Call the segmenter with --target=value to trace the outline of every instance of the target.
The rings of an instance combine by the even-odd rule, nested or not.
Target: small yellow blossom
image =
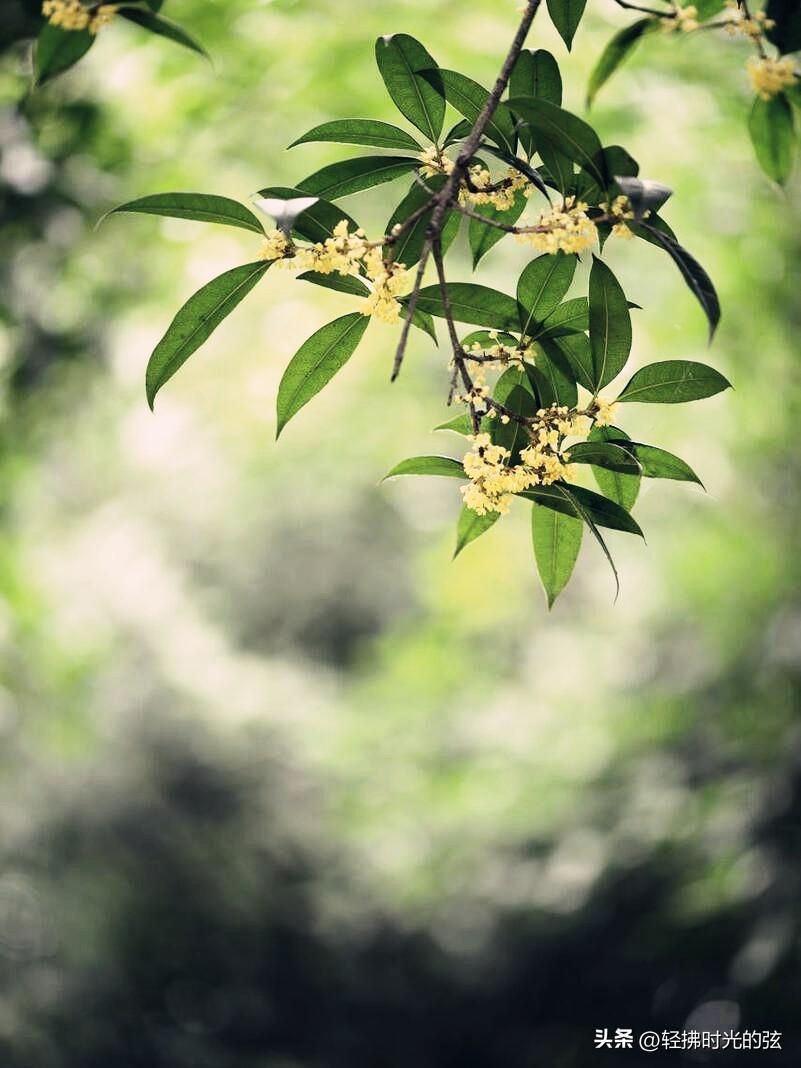
[[[112,20],[117,10],[117,5],[111,4],[102,4],[95,10],[92,18],[89,24],[89,29],[90,33],[95,34]]]
[[[516,235],[516,241],[529,244],[542,253],[554,253],[561,251],[568,253],[577,253],[593,246],[597,238],[597,230],[594,222],[586,215],[588,205],[571,197],[565,201],[562,209],[552,209],[542,213],[534,230]]]
[[[459,194],[460,203],[467,205],[479,205],[490,204],[500,211],[506,211],[513,206],[516,192],[529,186],[529,182],[520,172],[510,167],[506,176],[492,189],[492,178],[489,170],[481,165],[474,165],[468,172],[471,188],[463,186]]]
[[[400,318],[401,306],[396,297],[409,289],[412,283],[412,273],[402,264],[384,259],[381,248],[377,247],[368,251],[363,257],[363,262],[373,290],[361,309],[364,315],[372,315],[384,322],[391,324],[397,323]]]
[[[797,78],[794,61],[790,58],[773,59],[767,56],[761,57],[753,56],[748,61],[747,68],[752,87],[759,97],[765,100],[769,100],[796,82]]]
[[[612,230],[612,235],[630,239],[634,236],[627,223],[635,218],[635,214],[627,197],[621,194],[610,203],[603,202],[598,206],[615,220]]]
[[[440,152],[433,144],[423,151],[419,157],[423,165],[420,169],[421,174],[426,177],[432,177],[442,174],[447,175],[451,174],[454,168],[454,162],[441,151]]]
[[[694,5],[682,6],[674,3],[672,13],[662,17],[662,28],[668,32],[691,32],[699,28],[698,11]]]
[[[612,425],[617,407],[616,402],[609,402],[599,397],[595,401],[595,409],[594,416],[596,425],[603,427]]]
[[[755,42],[761,40],[767,30],[772,29],[775,25],[775,21],[767,17],[766,12],[760,11],[751,14],[746,12],[740,5],[737,0],[727,0],[726,5],[729,11],[725,25],[726,32],[731,36],[744,36]]]
[[[79,0],[44,0],[42,7],[42,13],[49,21],[53,25],[67,31],[82,31],[88,29],[90,33],[95,34],[104,26],[110,22],[117,10],[117,5],[111,4],[103,4],[92,10],[88,8]]]
[[[289,246],[289,241],[283,232],[278,229],[272,229],[267,233],[265,241],[258,255],[259,260],[271,261],[283,258]]]

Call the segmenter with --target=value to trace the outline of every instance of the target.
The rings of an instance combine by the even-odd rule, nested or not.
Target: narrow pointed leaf
[[[353,275],[343,275],[336,272],[328,274],[312,271],[307,271],[297,276],[298,280],[312,283],[321,287],[351,295],[365,297],[370,294],[370,290],[361,279]]]
[[[547,318],[543,323],[538,326],[530,336],[535,340],[540,340],[544,338],[558,338],[586,331],[589,327],[589,310],[587,298],[577,297],[566,301],[559,305]]]
[[[539,97],[561,107],[562,99],[562,82],[557,61],[551,53],[543,49],[523,49],[520,54],[511,73],[509,84],[509,97]]]
[[[605,556],[613,573],[616,587],[615,601],[619,594],[620,586],[618,573],[610,552],[600,532],[595,518],[584,503],[575,492],[576,487],[568,487],[556,486],[574,506],[581,519],[587,524]]]
[[[331,142],[392,149],[403,151],[420,151],[421,147],[415,139],[403,129],[386,122],[370,119],[343,119],[324,123],[313,128],[290,144],[289,148],[306,143],[321,142]]]
[[[536,357],[535,368],[548,385],[549,399],[542,398],[545,405],[555,403],[571,408],[576,406],[578,398],[577,378],[557,339],[543,339],[538,344],[541,350]]]
[[[205,57],[210,58],[204,47],[180,26],[154,12],[127,5],[118,6],[119,15],[136,24],[156,35],[161,36],[185,47]]]
[[[568,582],[573,572],[580,551],[583,532],[583,524],[580,518],[559,512],[535,503],[532,508],[532,537],[535,559],[538,571],[546,596],[549,610]]]
[[[524,269],[519,278],[517,288],[517,299],[521,309],[521,334],[534,333],[557,308],[570,287],[575,273],[578,257],[559,252],[553,255],[547,254],[536,257]]]
[[[647,236],[648,240],[666,250],[678,267],[688,286],[699,302],[707,318],[709,325],[709,337],[711,342],[720,319],[720,305],[713,283],[704,269],[673,237],[654,225],[654,219],[631,229],[645,232],[640,236]]]
[[[491,225],[485,224],[471,217],[468,234],[473,261],[474,270],[482,258],[502,239],[506,236],[503,230]],[[499,210],[491,204],[483,204],[477,205],[472,209],[479,215],[504,225],[514,225],[522,214],[528,202],[522,190],[516,190],[512,207],[505,210]]]
[[[465,436],[472,435],[473,431],[471,420],[467,413],[462,413],[445,422],[438,425],[433,429],[436,431],[448,430]]]
[[[641,467],[634,455],[621,446],[610,442],[594,441],[586,441],[570,446],[568,450],[570,463],[588,464],[603,468],[610,471],[630,475],[641,475]]]
[[[580,503],[586,513],[596,525],[637,535],[643,537],[642,530],[634,519],[618,504],[601,495],[583,487],[559,482],[551,485],[539,486],[523,491],[517,495],[570,515],[578,514],[576,505]],[[564,492],[569,490],[569,496]]]
[[[329,200],[335,200],[396,179],[420,167],[420,160],[411,157],[399,156],[365,156],[337,162],[324,167],[298,183],[298,188],[301,192]]]
[[[288,421],[318,393],[348,361],[358,345],[369,323],[369,318],[356,311],[341,317],[327,324],[308,338],[293,357],[286,369],[279,386],[277,401],[277,438]]]
[[[593,369],[592,356],[588,337],[582,333],[574,334],[550,339],[544,338],[538,339],[538,344],[544,347],[548,344],[555,346],[564,357],[569,365],[578,384],[593,393]]]
[[[641,474],[626,474],[599,466],[592,466],[593,475],[602,494],[630,512],[637,500],[641,484]],[[600,427],[596,425],[589,435],[589,442],[613,442],[629,450],[628,437],[623,431],[613,427]]]
[[[586,0],[547,0],[548,11],[553,23],[569,51],[572,47],[572,42],[586,6]]]
[[[644,35],[661,26],[660,20],[653,17],[648,17],[636,21],[623,28],[610,39],[590,75],[587,92],[587,106],[590,107],[600,89],[612,75],[631,54]]]
[[[446,100],[472,124],[476,121],[483,109],[490,94],[486,89],[472,79],[455,71],[436,68],[438,69],[422,71],[422,75],[435,90],[440,84]],[[514,152],[516,141],[514,118],[504,104],[499,104],[486,126],[484,135],[509,152]]]
[[[499,415],[491,420],[491,437],[494,444],[502,446],[510,451],[509,464],[514,465],[519,462],[521,450],[531,443],[524,426],[512,418],[505,424]],[[531,391],[521,385],[515,385],[507,397],[502,400],[496,395],[496,399],[517,416],[534,417],[539,406]]]
[[[487,287],[470,283],[452,283],[447,286],[453,316],[456,321],[494,329],[516,331],[519,327],[517,302],[509,296]],[[442,318],[445,314],[439,285],[434,285],[420,289],[417,306],[421,310]]]
[[[601,169],[602,147],[599,139],[592,127],[578,117],[547,100],[534,97],[513,97],[508,102],[509,108],[529,124],[538,148],[542,141],[548,142],[553,148],[586,170],[603,186],[608,185],[608,175]]]
[[[436,142],[441,132],[445,113],[445,102],[441,88],[422,78],[418,72],[424,69],[435,69],[437,64],[421,43],[411,36],[402,33],[380,37],[376,42],[376,61],[382,78],[391,98],[403,115],[432,142]]]
[[[617,399],[621,402],[659,403],[682,403],[705,398],[716,394],[730,387],[730,383],[715,369],[698,362],[679,360],[672,360],[650,364],[636,372]]]
[[[482,516],[477,513],[472,509],[463,506],[457,525],[457,537],[454,558],[469,544],[486,532],[495,524],[500,517],[500,512],[488,512]]]
[[[784,184],[791,174],[795,151],[795,137],[793,113],[789,101],[782,93],[764,101],[759,95],[755,98],[749,121],[749,132],[759,164],[766,175],[780,184]]]
[[[404,475],[425,475],[451,477],[466,479],[462,463],[454,458],[444,456],[428,455],[412,457],[400,462],[385,475],[383,481],[393,477]]]
[[[239,266],[217,277],[194,294],[179,311],[162,339],[150,357],[146,374],[146,388],[148,403],[152,409],[156,394],[260,280],[271,264],[262,261]]]
[[[258,218],[248,209],[238,202],[225,197],[198,193],[179,193],[156,194],[125,203],[111,210],[100,221],[113,214],[126,213],[143,213],[176,218],[222,224],[240,228],[262,234],[264,229]]]
[[[593,257],[589,283],[589,332],[594,374],[594,388],[596,392],[615,378],[625,365],[630,354],[632,341],[631,319],[627,300],[621,286],[608,266],[600,259]]]

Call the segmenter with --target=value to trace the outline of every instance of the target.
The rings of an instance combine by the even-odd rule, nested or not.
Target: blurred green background
[[[30,97],[25,2],[12,0],[0,63],[0,373],[2,377],[0,581],[0,1062],[4,1068],[521,1068],[650,1063],[638,1051],[592,1051],[595,1027],[782,1029],[785,1052],[762,1054],[759,1064],[799,1064],[801,569],[799,562],[799,182],[782,195],[761,178],[747,140],[746,46],[705,36],[651,40],[603,92],[593,115],[604,140],[625,143],[644,174],[676,188],[665,217],[718,283],[725,318],[710,355],[701,314],[667,257],[646,244],[609,243],[609,259],[637,303],[634,359],[708,358],[736,388],[698,405],[626,411],[628,432],[676,451],[697,469],[708,489],[652,482],[636,507],[649,543],[611,536],[623,583],[618,604],[601,554],[587,543],[574,582],[549,616],[534,573],[525,508],[451,562],[459,492],[444,480],[378,480],[402,456],[460,447],[431,428],[446,417],[444,355],[415,335],[399,382],[387,384],[396,331],[378,323],[338,379],[274,442],[274,398],[283,367],[303,339],[351,302],[273,271],[147,410],[142,379],[148,355],[182,301],[210,277],[254,256],[256,237],[198,224],[124,215],[94,226],[113,204],[161,190],[215,191],[244,201],[260,186],[289,184],[349,150],[286,144],[320,120],[357,115],[397,121],[372,60],[376,35],[403,30],[421,38],[440,63],[491,83],[517,20],[516,2],[171,0],[166,9],[212,51],[215,68],[128,25],[113,25],[74,71]],[[569,108],[581,111],[588,71],[608,36],[628,19],[610,0],[593,0],[569,57],[543,13],[528,42],[559,57]],[[488,255],[479,278],[510,291],[527,251],[509,242]],[[404,194],[403,182],[364,196],[359,221],[378,228]],[[463,245],[455,269],[469,274]]]

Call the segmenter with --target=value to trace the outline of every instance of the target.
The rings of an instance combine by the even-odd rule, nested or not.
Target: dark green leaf
[[[464,480],[466,476],[461,462],[450,457],[440,456],[419,456],[409,458],[399,463],[389,471],[382,481],[401,475],[426,475],[454,477]]]
[[[307,194],[334,200],[393,180],[418,168],[421,162],[411,157],[391,156],[365,156],[337,162],[322,168],[298,183],[298,189]]]
[[[605,556],[612,570],[616,586],[615,600],[619,594],[620,585],[617,570],[610,552],[598,528],[597,521],[585,502],[581,500],[576,492],[577,487],[557,486],[555,487],[562,492],[573,505],[581,519],[587,524]],[[615,502],[607,501],[610,506]]]
[[[369,323],[369,318],[357,311],[341,317],[327,324],[308,338],[293,357],[284,373],[279,386],[277,401],[277,438],[288,421],[320,391],[346,363],[357,347]]]
[[[393,246],[393,254],[396,261],[410,267],[419,262],[432,212],[428,211],[404,231]],[[395,210],[385,227],[385,233],[390,234],[395,226],[402,223],[431,200],[431,195],[419,182],[414,182],[410,190]],[[443,256],[458,233],[461,217],[457,212],[449,212],[444,222],[441,237]],[[426,185],[435,193],[440,191],[446,179],[442,176],[437,175],[426,180]]]
[[[541,386],[540,391],[544,405],[555,403],[571,408],[576,406],[578,398],[577,387],[577,377],[561,346],[560,339],[541,339],[538,343],[541,350],[536,356],[535,365],[536,369],[548,385],[549,400],[543,396]]]
[[[630,54],[643,36],[661,25],[660,20],[653,17],[640,19],[625,27],[613,36],[607,44],[590,76],[587,93],[587,107],[591,105],[599,90]]]
[[[640,464],[643,477],[693,482],[703,487],[703,484],[691,467],[684,461],[668,451],[652,446],[639,443],[632,443],[630,447],[627,443],[624,448],[630,449]]]
[[[480,285],[469,283],[452,283],[447,286],[453,316],[456,321],[501,330],[517,330],[519,326],[517,304],[515,300],[507,295]],[[438,285],[421,288],[418,299],[418,308],[435,316],[444,317],[444,311],[440,289]]]
[[[485,224],[471,217],[469,227],[469,242],[472,254],[474,270],[485,254],[505,236],[505,231],[494,226]],[[477,214],[504,225],[514,225],[522,214],[527,204],[527,199],[522,190],[516,190],[514,197],[514,201],[511,207],[505,210],[499,210],[491,204],[483,204],[475,205],[473,209]]]
[[[211,281],[191,297],[178,312],[164,336],[151,355],[146,372],[146,389],[148,402],[151,408],[158,391],[202,344],[259,281],[271,264],[262,261],[243,265],[228,271]]]
[[[440,84],[446,100],[473,125],[483,110],[489,96],[489,92],[472,79],[455,71],[443,69],[422,71],[422,77],[426,79],[435,91]],[[499,104],[485,128],[485,135],[507,151],[513,153],[516,144],[515,125],[513,117],[504,104]]]
[[[297,216],[292,225],[293,234],[313,243],[322,242],[333,236],[336,225],[344,219],[348,222],[348,226],[351,231],[358,229],[358,225],[342,208],[319,198],[314,204]],[[288,200],[304,197],[304,192],[299,189],[291,187],[268,187],[259,191],[257,196],[269,199],[281,199]]]
[[[592,469],[596,481],[603,495],[617,503],[627,511],[631,511],[637,499],[641,483],[641,474],[626,474],[595,465]],[[613,427],[600,427],[595,425],[589,436],[591,442],[612,442],[629,450],[628,437],[623,431]]]
[[[437,64],[420,42],[406,34],[394,34],[378,38],[376,42],[376,59],[380,74],[393,101],[404,116],[432,142],[437,142],[441,131],[445,113],[445,104],[441,85],[432,84],[419,76],[419,70],[436,68]]]
[[[517,298],[521,311],[521,333],[525,335],[536,332],[558,306],[571,285],[578,260],[577,255],[569,255],[559,253],[541,255],[530,261],[521,274],[517,286]]]
[[[493,146],[486,142],[482,142],[481,149],[490,153],[507,163],[522,174],[550,201],[547,186],[539,171],[513,153],[509,153],[504,149]]]
[[[509,84],[509,96],[514,97],[538,97],[549,101],[557,106],[561,106],[562,96],[562,82],[557,61],[551,53],[543,49],[532,50],[523,48],[511,73]]]
[[[412,325],[426,333],[433,341],[435,345],[439,345],[433,319],[430,315],[417,308],[416,308],[412,317]],[[408,307],[402,307],[400,314],[405,320],[408,316]]]
[[[636,177],[639,172],[639,165],[623,147],[616,145],[605,147],[595,161],[596,166],[595,170],[606,175],[608,181],[599,184],[598,179],[583,169],[579,172],[575,185],[576,196],[581,200],[593,205],[609,199],[609,191],[608,186],[612,176],[625,176]]]
[[[490,421],[492,442],[509,450],[510,454],[509,464],[514,465],[520,461],[520,451],[531,443],[524,426],[512,417],[504,424],[501,416],[497,416]],[[515,415],[523,417],[534,417],[539,405],[529,388],[525,388],[521,385],[514,385],[509,394],[502,399],[498,395],[497,385],[495,399]]]
[[[36,44],[34,61],[36,83],[41,85],[71,67],[86,54],[97,38],[87,30],[75,31],[68,31],[47,22],[40,32]]]
[[[532,509],[532,539],[537,568],[546,594],[549,610],[571,577],[580,551],[583,531],[583,524],[580,518],[534,503]]]
[[[290,144],[289,148],[305,143],[320,142],[332,142],[392,149],[403,151],[420,151],[421,147],[413,137],[398,127],[386,122],[370,119],[344,119],[324,123],[313,128]]]
[[[768,38],[779,50],[783,55],[801,50],[801,6],[797,0],[768,0],[765,10],[767,17],[776,23],[767,33]]]
[[[554,345],[564,357],[570,367],[577,382],[590,392],[593,392],[593,367],[592,356],[588,337],[582,333],[548,339],[539,338],[538,342],[541,346]]]
[[[586,0],[547,0],[548,11],[552,21],[569,51],[571,50],[573,39],[583,14],[586,4]]]
[[[100,221],[111,215],[119,213],[144,213],[183,219],[223,224],[263,234],[264,230],[258,218],[239,202],[220,196],[195,193],[166,193],[148,196],[123,204],[111,210]]]
[[[593,255],[589,284],[589,331],[594,373],[594,393],[599,390],[617,376],[627,361],[631,350],[632,332],[628,303],[622,288],[612,272],[604,262]]]
[[[121,16],[154,34],[173,41],[209,59],[208,54],[201,44],[188,34],[183,28],[152,11],[147,11],[132,6],[122,5],[118,7],[118,12]]]
[[[595,131],[583,120],[547,100],[534,97],[514,97],[509,100],[509,108],[527,122],[531,126],[537,146],[546,141],[556,150],[585,169],[603,186],[608,185],[608,176],[601,168],[598,161],[602,159],[602,146]]]
[[[518,495],[570,515],[578,514],[575,504],[579,504],[596,525],[637,535],[643,536],[641,528],[629,513],[618,504],[601,495],[583,487],[561,483],[545,486],[538,486],[522,492]],[[565,490],[569,491],[569,499],[565,499]]]
[[[472,509],[463,506],[457,525],[457,540],[454,555],[454,559],[470,543],[490,529],[500,517],[500,512],[488,512],[482,516],[477,513]]]
[[[716,394],[730,387],[730,383],[718,372],[709,366],[691,361],[671,360],[651,364],[636,372],[617,399],[622,402],[667,403],[681,403],[705,398]]]
[[[782,93],[768,100],[756,96],[749,120],[749,131],[756,155],[762,169],[767,176],[781,184],[785,183],[792,170],[795,147],[795,138],[793,114],[789,101]]]
[[[667,226],[662,219],[658,221],[663,225],[656,227],[654,218],[631,228],[667,251],[678,267],[688,286],[700,303],[709,323],[709,336],[711,341],[720,319],[720,306],[713,283],[704,269],[674,238],[664,231]]]
[[[370,295],[370,290],[361,279],[353,275],[343,275],[336,272],[325,274],[312,271],[308,271],[298,275],[298,280],[303,280],[322,287],[347,294],[364,297]]]
[[[558,306],[538,329],[531,335],[532,339],[555,338],[582,332],[589,328],[589,312],[587,298],[581,297],[568,300]]]
[[[556,149],[552,143],[542,139],[537,146],[541,157],[544,170],[547,174],[549,183],[566,197],[574,191],[576,177],[573,161],[564,154]],[[526,127],[521,130],[521,134],[525,131]]]
[[[624,448],[611,442],[593,441],[586,441],[570,446],[568,450],[570,463],[588,464],[602,468],[609,471],[630,475],[641,475],[640,465],[632,454]]]
[[[442,147],[447,147],[459,141],[466,139],[469,135],[472,129],[473,124],[464,119],[462,119],[453,126],[446,136]]]

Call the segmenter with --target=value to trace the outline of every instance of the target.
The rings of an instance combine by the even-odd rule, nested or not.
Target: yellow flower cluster
[[[443,174],[447,175],[451,174],[454,168],[454,162],[435,146],[431,145],[420,154],[420,159],[423,165],[420,169],[421,174],[425,177],[432,177]]]
[[[460,203],[467,205],[477,205],[490,204],[499,211],[506,211],[513,206],[516,192],[522,188],[527,197],[533,188],[525,176],[513,168],[509,168],[506,176],[497,188],[488,188],[493,185],[490,171],[480,164],[469,168],[469,177],[473,189],[462,187],[459,194]]]
[[[491,443],[490,434],[483,433],[474,436],[472,449],[464,457],[464,470],[470,482],[461,488],[464,504],[481,516],[489,512],[508,513],[512,495],[538,485],[548,485],[559,480],[573,478],[573,471],[569,464],[570,452],[559,452],[564,437],[586,435],[588,424],[585,417],[563,406],[554,405],[548,408],[538,410],[536,420],[528,429],[530,444],[520,452],[520,464],[512,466],[508,464],[510,453],[506,448]]]
[[[93,10],[89,10],[80,0],[44,0],[42,7],[42,13],[49,21],[53,25],[68,31],[81,31],[87,29],[93,34],[97,34],[101,28],[110,22],[117,10],[117,5],[111,4],[102,4]]]
[[[662,28],[668,32],[691,32],[699,28],[697,7],[690,5],[685,7],[674,3],[672,12],[662,17]]]
[[[334,229],[332,237],[309,246],[294,246],[278,228],[269,231],[258,257],[262,260],[279,261],[279,266],[291,269],[308,270],[323,274],[338,273],[344,275],[362,276],[363,271],[371,285],[371,292],[361,309],[364,315],[372,315],[384,322],[395,323],[400,319],[401,307],[396,297],[411,287],[411,274],[405,266],[384,260],[381,247],[369,245],[362,229],[349,233],[347,220],[341,220]]]
[[[730,10],[725,24],[726,32],[732,36],[741,35],[749,38],[754,41],[759,41],[764,35],[765,31],[775,27],[775,21],[768,18],[764,11],[758,11],[752,14],[746,12],[736,0],[726,0],[726,7]]]
[[[796,83],[797,77],[794,61],[789,57],[775,59],[765,56],[753,56],[748,61],[747,68],[752,87],[759,97],[765,100],[769,100],[790,86]]]
[[[587,214],[587,204],[570,197],[565,200],[562,209],[552,209],[542,213],[535,228],[515,235],[518,242],[532,245],[537,251],[545,253],[555,253],[561,251],[568,253],[577,253],[593,246],[597,238],[597,228]]]
[[[596,425],[603,427],[612,425],[617,407],[617,403],[606,401],[599,397],[594,401],[594,417]]]
[[[610,203],[605,202],[598,204],[600,208],[610,216],[617,220],[612,227],[612,235],[630,239],[634,236],[626,222],[635,218],[635,214],[627,197],[621,194]]]

